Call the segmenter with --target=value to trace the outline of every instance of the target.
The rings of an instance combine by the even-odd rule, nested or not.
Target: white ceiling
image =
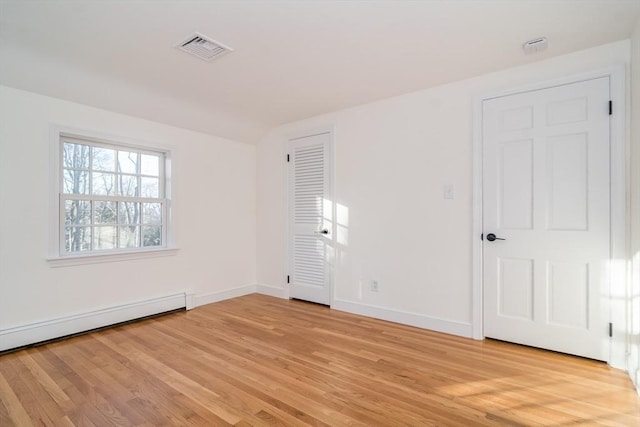
[[[98,107],[251,143],[276,125],[505,68],[627,38],[640,14],[640,0],[556,0],[294,1],[279,0],[243,1],[194,1],[0,0],[0,83]],[[212,62],[201,61],[173,47],[196,30],[232,47],[235,51]],[[526,57],[520,48],[523,42],[542,35],[549,38],[548,51]]]

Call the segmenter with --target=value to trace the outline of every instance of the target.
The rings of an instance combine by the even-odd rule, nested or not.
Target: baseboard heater
[[[187,293],[180,293],[172,295],[145,300],[136,302],[48,320],[4,329],[0,329],[0,352],[14,349],[93,330],[130,321],[177,310],[187,308]]]

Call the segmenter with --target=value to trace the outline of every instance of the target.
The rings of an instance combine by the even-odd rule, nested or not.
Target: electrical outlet
[[[370,290],[373,292],[378,292],[378,281],[376,280],[371,280],[370,285]]]

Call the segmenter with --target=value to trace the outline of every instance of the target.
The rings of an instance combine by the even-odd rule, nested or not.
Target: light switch
[[[449,184],[447,184],[443,186],[443,198],[446,199],[454,199],[454,189],[453,185]]]

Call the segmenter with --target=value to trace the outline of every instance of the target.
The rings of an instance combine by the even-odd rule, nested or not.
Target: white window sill
[[[169,256],[175,256],[180,248],[162,248],[160,249],[151,249],[128,252],[116,252],[95,254],[75,255],[49,257],[47,260],[50,266],[55,268],[60,267],[111,262],[134,260]]]

